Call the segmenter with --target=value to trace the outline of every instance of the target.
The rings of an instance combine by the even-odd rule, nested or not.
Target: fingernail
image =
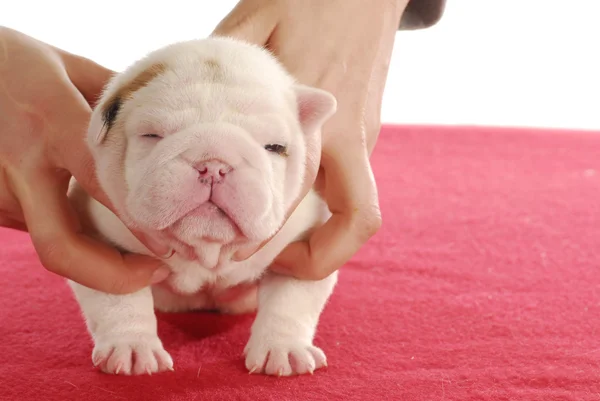
[[[284,275],[292,275],[292,273],[290,269],[279,264],[273,264],[270,266],[270,270],[276,273]]]
[[[170,270],[166,267],[160,267],[156,270],[155,270],[151,278],[151,284],[156,284],[161,282],[167,278],[170,274]]]
[[[173,254],[177,253],[179,257],[183,258],[190,261],[196,260],[197,258],[195,251],[195,249],[189,246],[185,245],[181,243],[174,243]]]
[[[168,247],[163,243],[152,237],[152,235],[142,233],[140,235],[143,239],[150,251],[162,259],[167,259],[171,257],[175,253],[174,249]]]
[[[235,262],[240,262],[246,259],[248,259],[243,251],[239,251],[233,255],[232,260]]]
[[[175,251],[174,249],[171,249],[162,255],[158,257],[160,258],[163,259],[168,259],[172,257],[175,253]]]
[[[245,260],[252,256],[257,250],[257,249],[258,248],[254,247],[252,248],[248,248],[239,250],[234,254],[232,259],[236,262],[240,262]]]
[[[185,251],[186,259],[192,261],[193,261],[197,259],[196,250],[190,247]]]

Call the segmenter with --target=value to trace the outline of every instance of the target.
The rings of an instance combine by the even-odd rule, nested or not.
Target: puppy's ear
[[[337,110],[337,100],[330,92],[313,87],[300,84],[295,84],[294,89],[296,95],[298,110],[298,117],[305,135],[312,135],[315,131],[319,130],[322,126]]]

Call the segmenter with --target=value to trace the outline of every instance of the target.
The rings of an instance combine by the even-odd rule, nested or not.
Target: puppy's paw
[[[261,337],[253,335],[250,339],[244,350],[245,360],[245,365],[250,373],[261,373],[269,375],[282,376],[300,375],[308,373],[312,374],[317,369],[327,366],[326,357],[323,351],[308,341],[292,338],[275,339],[267,340],[268,336]]]
[[[160,340],[156,335],[140,334],[126,334],[124,335],[111,335],[98,338],[95,345],[92,356],[94,365],[99,367],[103,372],[111,374],[132,375],[152,374],[169,370],[173,370],[173,362],[171,356],[164,349]]]

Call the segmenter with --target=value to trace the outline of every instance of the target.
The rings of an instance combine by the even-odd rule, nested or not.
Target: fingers
[[[276,9],[278,3],[267,0],[240,0],[232,10],[216,27],[213,32],[213,35],[222,36],[227,36],[252,43],[264,47],[276,26],[278,14]]]
[[[72,142],[68,145],[69,155],[64,154],[63,159],[68,161],[64,167],[71,171],[77,181],[91,197],[102,204],[122,219],[106,193],[101,187],[96,174],[96,167],[92,156],[84,142],[78,145],[75,142],[79,140],[74,135]],[[151,236],[140,231],[130,229],[133,235],[149,249],[152,253],[161,258],[167,258],[173,255],[173,250],[162,242]]]
[[[125,217],[120,215],[99,183],[94,160],[85,140],[85,132],[89,121],[90,111],[89,107],[83,100],[79,101],[76,100],[72,103],[78,107],[65,108],[63,117],[69,120],[75,131],[63,133],[59,148],[55,150],[56,155],[53,159],[53,163],[71,172],[77,181],[86,191],[89,195],[102,204],[122,219]],[[173,255],[173,250],[157,238],[136,230],[130,230],[135,237],[154,254],[161,258],[168,258]],[[71,77],[78,79],[84,79],[86,73],[78,71],[95,63],[79,59],[75,56],[66,56],[71,69]],[[94,83],[84,84],[80,84],[88,90],[88,96],[92,96],[95,89],[100,90],[100,85],[94,87]],[[68,85],[72,89],[70,94],[75,99],[83,97],[78,88]],[[92,66],[92,70],[96,68],[103,68]],[[73,58],[69,62],[69,57]]]
[[[326,189],[325,194],[332,216],[323,226],[313,232],[308,241],[292,243],[277,257],[272,269],[281,273],[288,274],[300,279],[320,280],[328,276],[348,261],[381,227],[381,218],[376,187],[367,153],[363,146],[348,147],[342,152],[339,144],[331,155],[324,155],[322,163],[325,170]]]
[[[20,201],[28,230],[41,262],[46,269],[91,288],[109,293],[120,294],[134,292],[154,282],[162,281],[168,274],[167,268],[154,259],[139,255],[129,255],[123,256],[116,250],[84,236],[80,231],[80,227],[66,196],[67,177],[59,177],[54,173],[37,173],[33,175],[11,180],[12,187]]]
[[[90,196],[102,204],[122,219],[124,217],[119,215],[105,192],[101,187],[97,178],[95,165],[91,154],[84,144],[78,148],[74,148],[71,143],[72,156],[70,156],[69,169],[77,181]],[[158,239],[150,235],[134,229],[130,229],[131,233],[147,248],[155,255],[160,258],[166,259],[173,255],[173,250]]]
[[[123,219],[115,208],[105,192],[101,187],[97,178],[95,165],[91,155],[85,146],[82,146],[81,151],[77,152],[74,160],[68,165],[73,166],[70,170],[77,181],[89,195],[109,209],[116,215]],[[164,259],[171,257],[174,251],[165,242],[146,233],[133,229],[129,228],[131,233],[149,250],[158,257]]]
[[[27,227],[21,222],[7,217],[4,217],[0,215],[0,227],[3,227],[25,232],[27,231]]]

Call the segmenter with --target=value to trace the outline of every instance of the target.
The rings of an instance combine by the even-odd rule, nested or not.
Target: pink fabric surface
[[[43,270],[26,234],[0,228],[0,357],[0,400],[464,400],[600,400],[600,137],[598,133],[451,127],[385,127],[372,160],[379,185],[384,227],[341,271],[339,284],[323,314],[315,342],[328,354],[329,367],[310,376],[277,378],[246,374],[241,356],[253,316],[233,317],[204,313],[159,315],[159,334],[175,361],[175,371],[146,377],[116,377],[99,373],[91,365],[92,345],[71,292],[62,279]]]

